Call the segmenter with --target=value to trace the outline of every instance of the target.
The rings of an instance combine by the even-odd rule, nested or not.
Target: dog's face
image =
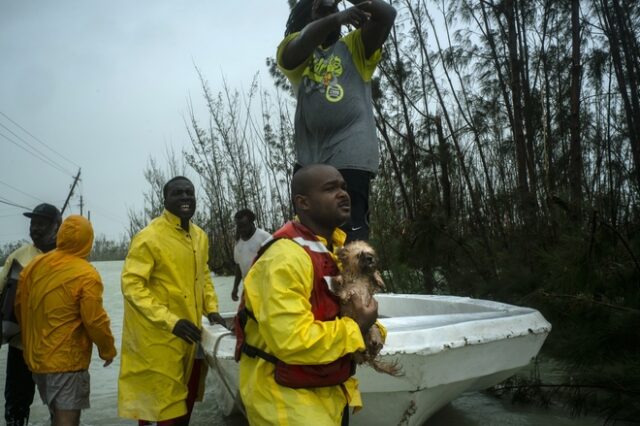
[[[373,272],[377,269],[377,256],[374,249],[367,243],[363,241],[355,241],[348,244],[340,250],[338,255],[344,269],[346,269],[363,274],[369,274]]]

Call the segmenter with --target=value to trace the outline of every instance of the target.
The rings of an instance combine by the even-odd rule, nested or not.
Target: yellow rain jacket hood
[[[203,315],[218,311],[218,304],[207,262],[209,249],[208,238],[204,231],[191,222],[188,232],[181,228],[179,218],[165,210],[162,216],[155,219],[133,238],[124,266],[121,280],[124,299],[124,312],[121,366],[118,389],[118,415],[125,418],[159,421],[176,418],[186,414],[187,385],[198,345],[188,343],[173,334],[172,330],[179,319],[186,319],[200,327]]]
[[[16,315],[22,331],[25,361],[31,371],[37,373],[67,372],[85,370],[89,367],[94,342],[98,348],[100,357],[105,360],[113,359],[116,354],[109,318],[102,305],[103,284],[97,271],[86,259],[92,247],[94,234],[90,222],[82,216],[69,216],[62,224],[57,235],[57,249],[37,257],[22,271],[16,297]]]

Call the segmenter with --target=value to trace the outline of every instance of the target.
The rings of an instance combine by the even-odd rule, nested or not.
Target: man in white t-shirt
[[[257,253],[264,242],[271,237],[271,234],[255,226],[255,215],[250,209],[242,209],[237,212],[234,217],[236,222],[237,240],[234,249],[234,260],[236,264],[234,284],[231,297],[234,302],[239,300],[238,293],[240,282],[247,274]]]

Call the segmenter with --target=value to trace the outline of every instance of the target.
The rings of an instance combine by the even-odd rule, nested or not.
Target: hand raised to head
[[[366,21],[370,19],[371,14],[362,9],[361,6],[366,6],[371,2],[363,2],[351,7],[347,9],[337,13],[337,18],[340,25],[351,25],[357,28],[361,27]]]

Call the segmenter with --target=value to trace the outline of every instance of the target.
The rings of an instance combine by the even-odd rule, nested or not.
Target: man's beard
[[[48,231],[40,238],[33,240],[35,246],[43,252],[47,252],[55,248],[56,246],[57,228],[53,227]]]

